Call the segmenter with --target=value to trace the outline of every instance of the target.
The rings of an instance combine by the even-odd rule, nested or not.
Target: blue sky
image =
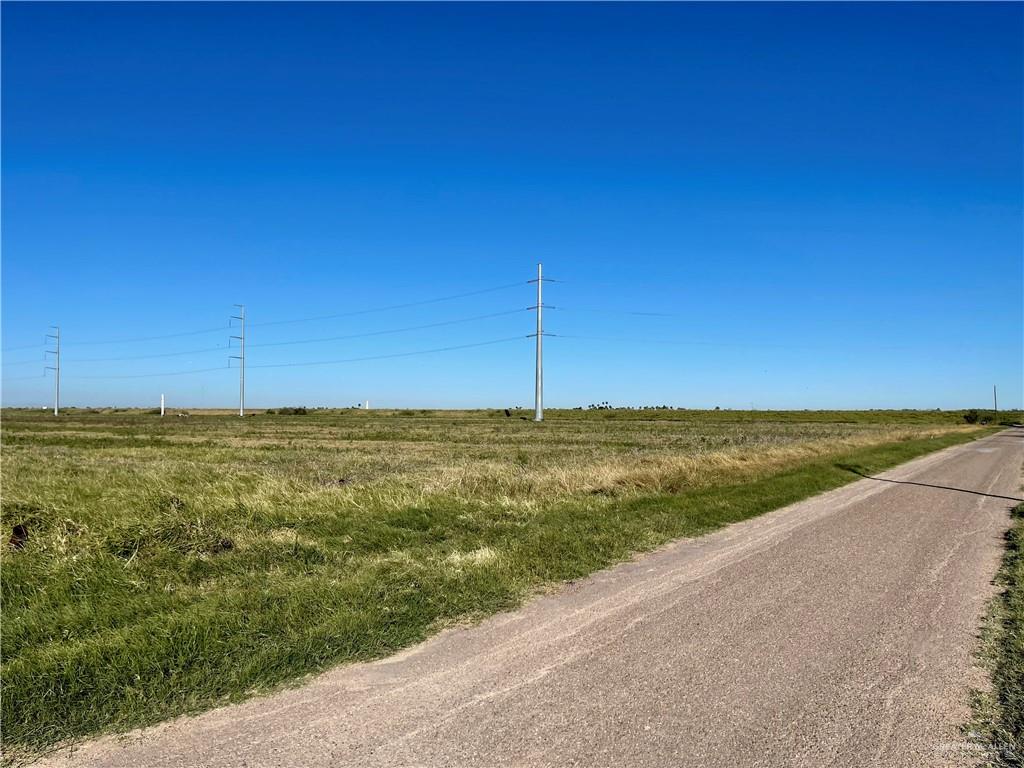
[[[988,406],[996,383],[1003,407],[1022,403],[1022,118],[1024,5],[1016,4],[619,4],[29,4],[3,3],[3,401],[9,405],[46,404],[53,389],[40,364],[47,325],[60,323],[64,340],[63,401],[72,405],[155,405],[163,391],[172,405],[229,407],[237,403],[237,371],[227,369],[227,317],[243,302],[250,320],[247,402],[254,405],[501,406],[533,402],[532,277],[538,260],[555,282],[546,286],[546,373],[549,406],[669,404],[686,407],[831,408]],[[400,354],[504,339],[493,344],[426,354],[324,365],[265,367]],[[462,298],[383,309],[490,289]],[[433,328],[337,339],[433,324]]]

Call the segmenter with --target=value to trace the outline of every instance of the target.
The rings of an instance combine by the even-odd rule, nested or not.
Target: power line
[[[248,327],[260,327],[308,322],[388,311],[445,302],[523,286],[524,281],[517,282],[488,287],[471,291],[409,302],[368,308],[349,312],[263,322],[259,323],[248,323]],[[94,340],[63,342],[62,346],[93,346],[137,343],[223,332],[224,326],[214,327],[174,333],[117,339]],[[4,348],[3,352],[46,347],[44,343]]]
[[[629,343],[644,343],[683,346],[738,347],[763,347],[793,349],[828,349],[829,347],[822,345],[817,346],[811,345],[790,345],[767,342],[719,342],[699,340],[685,340],[659,339],[647,337],[612,337],[570,334],[545,334],[565,339]]]
[[[520,313],[528,310],[518,309],[412,326],[354,334],[276,342],[267,342],[259,344],[247,344],[248,347],[264,347],[298,345],[312,343],[363,338],[427,329],[471,322]],[[164,353],[96,358],[74,358],[63,362],[74,363],[116,362],[124,361],[154,359],[220,351],[225,351],[225,347],[219,346]],[[3,361],[3,367],[39,363],[38,359],[12,362]]]
[[[247,364],[246,368],[272,368],[317,366],[423,355],[498,344],[529,337],[522,335],[508,337],[467,344],[441,347],[397,353],[330,360],[251,365]],[[227,365],[209,368],[194,369],[147,374],[135,374],[104,376],[75,376],[66,378],[95,380],[110,379],[128,379],[186,375],[222,370],[231,370]]]
[[[138,360],[169,357],[179,356],[217,351],[224,351],[227,347],[220,346],[174,352],[132,356],[126,356],[106,358],[75,358],[64,361],[72,363],[111,362],[130,360]]]
[[[526,312],[526,308],[518,309],[432,323],[406,327],[353,334],[277,342],[268,342],[257,344],[249,344],[248,347],[261,347],[284,346],[371,337],[440,327],[471,322]]]
[[[404,303],[383,306],[348,312],[293,319],[271,321],[250,324],[250,327],[260,327],[318,321],[343,317],[348,317],[438,303],[490,293],[524,285],[523,281],[517,282],[456,294],[440,297]]]
[[[613,315],[624,315],[650,317],[683,317],[683,315],[676,313],[649,311],[608,309],[581,307],[565,307],[561,305],[557,307],[558,311],[580,312]]]
[[[41,349],[47,345],[45,344],[31,344],[25,345],[4,348],[0,351],[4,352],[17,351],[28,349]]]
[[[322,361],[300,362],[273,364],[250,365],[249,368],[273,368],[317,366],[405,357],[451,351],[492,345],[527,338],[526,334],[502,338],[467,344],[441,347],[407,352]]]
[[[219,366],[216,368],[203,368],[191,369],[187,371],[167,371],[157,374],[127,374],[120,376],[70,376],[65,378],[78,380],[81,379],[152,379],[161,376],[187,376],[191,374],[204,374],[214,371],[228,371],[228,366]]]
[[[224,326],[212,328],[168,334],[124,339],[81,341],[66,343],[65,346],[84,346],[107,345],[137,343],[205,334],[217,332],[223,332]]]
[[[648,337],[613,337],[567,334],[546,334],[565,339],[587,340],[594,341],[628,343],[633,344],[640,343],[679,346],[688,346],[762,348],[802,350],[830,350],[834,348],[828,345],[796,344],[785,344],[767,341],[731,342],[723,342],[700,340],[672,339],[660,339]],[[913,347],[893,345],[875,345],[872,349],[894,351],[913,349]]]
[[[363,338],[413,331],[466,323],[525,312],[526,308],[517,309],[425,324],[353,334],[275,342],[267,342],[256,344],[248,343],[246,347],[263,347],[284,346]],[[74,358],[63,362],[70,363],[112,362],[154,359],[224,351],[227,347],[219,346],[164,353],[96,358]],[[38,359],[13,362],[3,361],[3,367],[39,363]]]

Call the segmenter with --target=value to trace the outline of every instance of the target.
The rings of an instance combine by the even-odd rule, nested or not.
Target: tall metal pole
[[[995,383],[993,386],[993,407],[995,412],[999,412],[998,411],[997,389]]]
[[[240,408],[239,415],[244,417],[245,389],[245,311],[244,306],[241,309],[241,335],[240,346],[241,350],[240,383]]]
[[[537,264],[537,295],[536,318],[537,322],[536,331],[536,361],[535,384],[535,422],[543,421],[543,363],[542,344],[543,334],[542,311],[543,307],[542,290],[543,281],[542,270],[542,263]]]
[[[54,370],[55,374],[54,406],[53,411],[55,416],[59,416],[60,392],[60,330],[59,326],[50,326],[55,329],[55,334],[47,334],[47,338],[55,339],[55,350],[47,350],[47,353],[55,355],[55,365],[47,368]]]
[[[54,415],[59,415],[60,399],[61,362],[61,353],[60,330],[58,326],[56,329],[56,354],[55,396]]]
[[[240,335],[230,337],[239,340],[240,344],[240,354],[232,357],[240,361],[239,400],[239,416],[244,417],[245,375],[245,309],[244,305],[236,304],[240,311],[239,316],[232,316],[232,318],[240,321]]]

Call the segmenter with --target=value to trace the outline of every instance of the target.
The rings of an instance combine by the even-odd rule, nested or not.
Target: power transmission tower
[[[537,315],[536,333],[531,335],[536,337],[535,391],[535,414],[534,421],[539,422],[543,421],[543,350],[542,339],[544,335],[542,313],[544,307],[542,295],[542,287],[544,280],[542,272],[542,263],[537,264],[537,279],[528,281],[528,283],[537,283],[537,305],[528,309],[536,309]]]
[[[53,412],[55,416],[59,416],[60,390],[60,330],[59,326],[50,326],[55,330],[55,334],[47,334],[46,339],[55,339],[55,350],[46,350],[46,354],[55,354],[55,362],[54,366],[46,366],[46,370],[53,370],[55,373],[54,405]]]
[[[232,316],[231,319],[240,321],[240,335],[230,337],[230,338],[239,340],[240,355],[230,357],[240,360],[239,370],[240,372],[239,389],[239,416],[244,417],[245,375],[245,309],[244,305],[236,304],[240,311],[239,316]]]

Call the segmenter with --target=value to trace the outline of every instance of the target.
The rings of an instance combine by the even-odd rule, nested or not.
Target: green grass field
[[[991,675],[991,689],[976,692],[974,704],[975,719],[968,727],[969,737],[987,757],[986,764],[1008,768],[1024,765],[1024,503],[1013,510],[1013,525],[1006,535],[1006,550],[996,582],[1001,591],[991,603],[981,635],[980,659]]]
[[[122,730],[249,696],[343,661],[375,658],[420,640],[443,627],[511,608],[547,585],[578,577],[677,537],[697,535],[859,478],[844,465],[875,472],[919,455],[988,433],[985,427],[965,425],[961,414],[933,412],[838,412],[552,411],[542,425],[498,412],[334,411],[296,415],[158,417],[143,411],[68,412],[57,418],[39,411],[5,410],[2,425],[2,522],[5,540],[15,525],[26,525],[29,539],[20,550],[5,546],[2,559],[3,736],[8,761],[106,730]]]

